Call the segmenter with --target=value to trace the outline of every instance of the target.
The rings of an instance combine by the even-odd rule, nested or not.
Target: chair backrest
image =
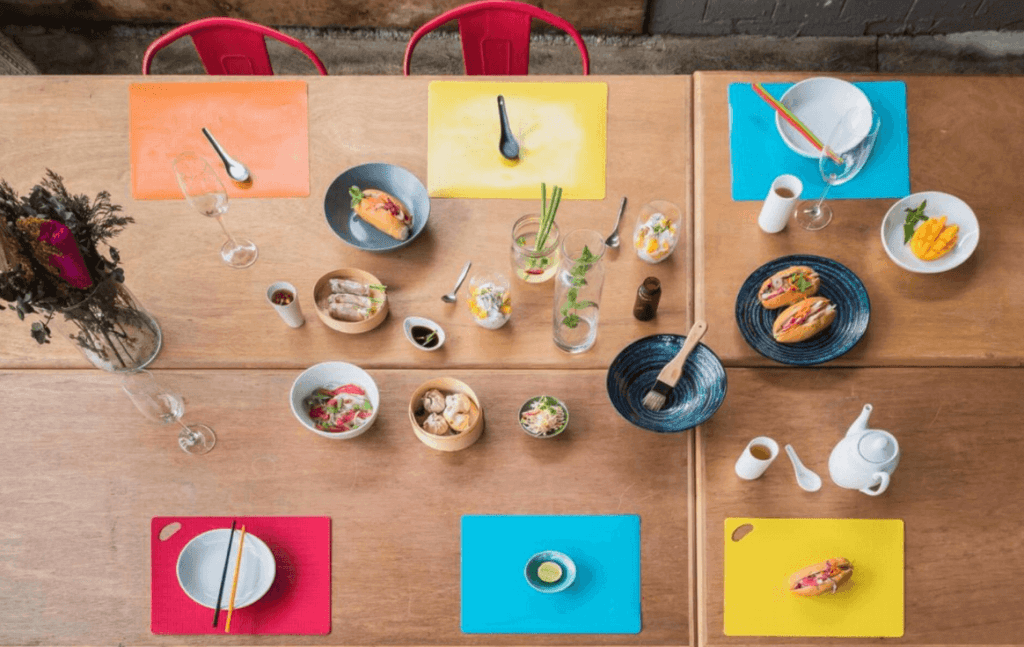
[[[153,56],[165,46],[184,36],[190,36],[208,74],[217,75],[272,75],[273,73],[264,37],[271,37],[303,52],[313,63],[321,75],[327,75],[326,69],[315,53],[300,41],[268,27],[247,21],[223,17],[196,20],[176,28],[153,41],[147,49],[143,61],[143,74],[149,74]]]
[[[589,74],[589,54],[580,34],[569,22],[551,13],[526,3],[507,0],[482,0],[457,7],[427,22],[414,33],[405,51],[403,69],[405,75],[409,75],[412,53],[418,42],[425,34],[452,20],[458,19],[466,75],[528,75],[531,19],[536,18],[565,31],[574,40],[582,56],[583,74]]]

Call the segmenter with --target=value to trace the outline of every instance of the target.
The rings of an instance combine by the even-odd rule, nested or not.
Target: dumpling
[[[423,429],[429,433],[440,436],[445,435],[449,432],[449,426],[444,417],[437,413],[431,413],[425,420],[422,425]]]
[[[466,431],[472,426],[473,416],[469,411],[464,413],[455,413],[450,416],[446,413],[445,418],[452,428],[460,433]]]
[[[422,406],[428,413],[442,413],[445,408],[445,397],[438,389],[430,389],[422,396]]]
[[[470,398],[464,394],[457,393],[446,397],[446,406],[444,410],[444,417],[453,430],[460,432],[468,430],[473,424],[477,412],[476,407]]]

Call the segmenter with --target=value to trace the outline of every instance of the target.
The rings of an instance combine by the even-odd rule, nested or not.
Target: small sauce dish
[[[405,336],[416,348],[426,351],[436,351],[444,345],[446,338],[443,328],[435,322],[427,318],[411,316],[405,319],[403,325]]]
[[[525,577],[530,586],[536,590],[545,593],[555,593],[563,591],[573,584],[576,576],[576,566],[572,559],[559,551],[542,551],[531,557],[525,568]]]

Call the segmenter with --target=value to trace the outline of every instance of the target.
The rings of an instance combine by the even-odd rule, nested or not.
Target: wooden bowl
[[[477,441],[482,433],[484,425],[484,413],[478,397],[468,385],[454,378],[443,377],[429,380],[418,387],[413,393],[409,407],[409,419],[414,432],[418,439],[428,446],[441,451],[457,451],[468,447]],[[424,394],[431,389],[437,389],[447,396],[456,393],[464,393],[476,405],[478,413],[476,419],[467,431],[441,436],[437,436],[426,431],[420,426],[420,422],[417,418],[417,411],[421,410],[420,403]],[[419,419],[426,418],[422,414]]]
[[[386,318],[389,308],[389,302],[384,292],[377,290],[371,290],[371,298],[383,299],[383,303],[376,313],[366,320],[357,322],[347,322],[338,320],[331,317],[327,309],[322,306],[331,292],[329,279],[345,279],[356,280],[367,285],[384,285],[379,279],[368,272],[353,268],[342,268],[328,273],[322,276],[315,285],[313,293],[317,315],[326,326],[340,332],[351,334],[363,333],[378,327]]]

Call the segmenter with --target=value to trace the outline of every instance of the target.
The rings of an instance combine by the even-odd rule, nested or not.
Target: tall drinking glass
[[[839,121],[825,142],[819,158],[819,170],[825,183],[825,188],[819,200],[804,202],[799,206],[794,216],[798,224],[808,230],[819,230],[828,225],[832,218],[833,212],[832,207],[823,200],[831,187],[843,184],[854,178],[867,162],[876,141],[881,125],[879,115],[873,110],[857,106],[847,111]]]
[[[234,236],[226,229],[222,215],[228,211],[228,196],[222,183],[208,163],[202,158],[191,152],[185,152],[175,158],[173,165],[179,186],[189,204],[203,215],[214,218],[218,221],[227,239],[221,248],[220,253],[224,262],[230,266],[239,269],[248,267],[254,263],[258,255],[258,250],[255,244],[245,238]]]
[[[204,454],[210,451],[216,443],[216,437],[212,429],[205,425],[199,424],[187,425],[181,421],[184,410],[184,402],[181,396],[170,391],[158,382],[149,371],[140,369],[124,373],[121,380],[122,388],[139,411],[150,420],[164,424],[176,422],[182,427],[178,437],[179,445],[185,452],[192,454]]]
[[[563,238],[559,266],[555,278],[553,324],[553,339],[556,346],[569,353],[577,353],[589,350],[596,340],[601,295],[604,279],[603,257],[605,250],[604,237],[597,231],[581,229],[572,231]]]

